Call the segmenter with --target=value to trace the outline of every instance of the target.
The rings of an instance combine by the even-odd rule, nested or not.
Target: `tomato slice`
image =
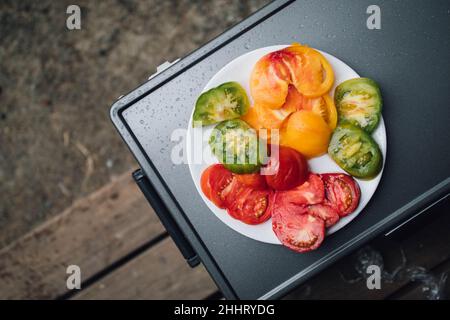
[[[325,223],[325,227],[328,228],[334,225],[339,219],[340,218],[338,212],[332,207],[326,204],[314,204],[316,205],[312,205],[308,206],[308,212],[312,215],[316,217],[321,218]]]
[[[324,118],[327,123],[333,131],[336,128],[338,115],[337,114],[337,110],[333,100],[327,93],[326,95],[322,96],[323,101],[325,101],[326,107],[324,112]]]
[[[220,208],[224,208],[224,198],[222,194],[223,190],[230,184],[232,180],[233,174],[228,170],[221,164],[214,164],[207,168],[203,173],[201,179],[201,188],[206,197],[216,205]]]
[[[292,85],[304,96],[308,98],[317,98],[327,93],[331,88],[334,82],[334,75],[332,67],[323,55],[319,52],[311,48],[294,43],[288,47],[268,54],[259,59],[252,71],[250,78],[250,91],[255,104],[265,107],[275,109],[279,109],[284,106],[289,97],[289,86]]]
[[[283,204],[276,206],[273,212],[272,219],[272,228],[275,234],[282,243],[285,246],[297,252],[307,252],[318,248],[324,240],[325,234],[325,222],[320,218],[318,218],[308,213],[306,206],[303,206],[288,204],[289,208],[288,210],[279,208],[284,208]]]
[[[301,185],[293,189],[286,191],[280,192],[280,197],[283,197],[285,200],[298,205],[310,205],[322,203],[324,200],[324,193],[325,195],[324,187],[324,183],[318,174],[309,173],[308,180]]]
[[[329,95],[326,94],[320,97],[311,99],[305,98],[302,108],[304,110],[312,111],[317,114],[321,116],[328,125],[332,131],[335,129],[337,124],[337,111],[333,99],[331,99]]]
[[[264,170],[267,174],[265,177],[267,184],[272,188],[276,190],[287,190],[304,183],[308,176],[308,165],[306,159],[297,151],[289,147],[279,146],[278,150],[278,154],[272,154],[268,162],[267,166]]]
[[[292,74],[292,82],[300,93],[309,98],[315,98],[323,95],[330,90],[334,82],[334,73],[332,67],[323,55],[319,52],[309,47],[294,43],[289,47],[284,50],[301,56],[302,63],[301,64],[301,68],[296,68]]]
[[[303,96],[295,87],[294,85],[290,84],[288,87],[288,94],[287,94],[285,102],[282,107],[285,110],[289,111],[289,113],[299,110],[303,108],[303,104],[309,100]]]
[[[234,175],[230,183],[222,190],[221,196],[224,202],[224,207],[228,207],[233,205],[238,197],[238,195],[242,193],[246,186],[238,181]]]
[[[360,189],[356,181],[350,175],[339,173],[320,174],[324,183],[326,203],[335,209],[341,217],[346,216],[354,211],[358,206],[360,199]]]
[[[259,224],[268,220],[271,216],[271,211],[267,209],[270,207],[270,202],[273,197],[273,192],[268,190],[253,190],[249,193],[248,193],[246,198],[242,212],[242,217],[241,221],[248,224]]]
[[[284,104],[288,91],[288,80],[290,72],[284,61],[293,60],[292,64],[297,63],[300,67],[301,60],[293,54],[280,50],[278,51],[272,52],[264,56],[255,64],[250,77],[250,92],[255,104],[258,105],[269,108],[278,109]]]
[[[201,183],[201,189],[205,196],[210,200],[211,200],[211,186],[209,180],[210,174],[214,166],[210,166],[205,170],[204,170],[201,176],[200,185]]]
[[[267,184],[264,176],[263,176],[258,173],[254,173],[252,174],[239,174],[235,175],[236,179],[241,183],[249,187],[256,189],[265,189],[267,188]]]
[[[273,200],[273,192],[270,190],[257,190],[240,183],[235,177],[230,185],[224,190],[225,200],[225,205],[228,213],[234,218],[251,225],[263,223],[270,218],[272,212],[269,208],[270,204]]]

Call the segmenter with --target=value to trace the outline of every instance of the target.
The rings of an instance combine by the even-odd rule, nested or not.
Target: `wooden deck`
[[[160,223],[157,217],[132,180],[131,173],[127,172],[116,180],[85,198],[78,201],[63,212],[5,248],[0,249],[0,299],[197,299],[220,298],[221,294],[203,267],[190,268],[184,260]],[[294,299],[425,299],[427,286],[419,281],[410,281],[420,271],[421,279],[438,280],[450,270],[450,214],[443,213],[436,219],[409,235],[393,238],[377,239],[370,244],[371,253],[380,253],[384,260],[388,276],[382,281],[382,290],[367,290],[365,279],[360,279],[355,269],[357,253],[345,258],[303,285],[285,298]],[[66,287],[66,267],[72,263],[81,267],[82,290],[69,291]],[[449,200],[437,205],[433,210],[448,211]],[[398,264],[403,266],[394,279],[388,279]]]

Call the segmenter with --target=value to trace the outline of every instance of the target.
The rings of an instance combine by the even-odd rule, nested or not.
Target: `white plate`
[[[281,244],[273,232],[271,224],[271,219],[259,225],[248,225],[229,216],[226,211],[217,207],[205,197],[201,191],[200,182],[200,178],[203,171],[211,164],[218,163],[207,146],[207,140],[203,141],[203,145],[199,146],[192,143],[195,134],[200,134],[201,128],[192,128],[192,112],[188,127],[186,140],[187,144],[187,157],[189,160],[189,168],[197,190],[204,201],[211,211],[223,222],[231,228],[240,233],[250,238],[267,243],[277,244]],[[243,55],[235,59],[222,68],[207,84],[203,91],[204,92],[225,82],[231,81],[235,81],[241,84],[245,88],[250,99],[249,81],[251,72],[255,64],[260,58],[266,54],[286,47],[286,45],[278,45],[258,49]],[[327,235],[332,234],[342,228],[355,218],[363,209],[367,204],[373,195],[381,179],[382,171],[374,179],[367,181],[357,179],[361,190],[361,197],[359,205],[353,213],[341,219],[333,226],[327,230]],[[335,77],[335,84],[329,94],[333,95],[336,86],[346,80],[359,77],[355,71],[342,61],[335,57],[324,52],[320,51],[330,63],[334,71]],[[316,173],[337,172],[345,172],[327,155],[314,158],[308,161],[311,171]],[[386,132],[383,119],[381,119],[379,126],[372,135],[374,139],[378,144],[385,160],[386,156]],[[203,150],[205,160],[200,164],[195,164],[192,160],[195,154],[199,154]],[[214,126],[210,126],[202,129],[205,131],[210,132]]]

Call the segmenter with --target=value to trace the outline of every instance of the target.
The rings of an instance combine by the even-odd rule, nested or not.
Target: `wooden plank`
[[[94,275],[124,256],[164,232],[163,228],[155,214],[133,181],[128,171],[109,184],[86,198],[77,201],[68,209],[10,245],[0,250],[0,299],[18,299],[22,298],[37,299],[50,299],[55,298],[66,293],[66,269],[68,265],[74,264],[80,266],[82,276],[84,280]]]
[[[192,269],[189,267],[170,238],[167,238],[142,254],[103,278],[91,286],[81,291],[72,299],[203,299],[211,295],[218,289],[202,265]]]
[[[399,265],[400,259],[402,249],[406,257],[408,266],[413,265],[420,266],[429,269],[443,262],[450,258],[450,235],[447,228],[450,224],[450,215],[443,213],[433,221],[412,235],[405,238],[399,241],[383,240],[371,243],[383,256],[385,265]],[[384,299],[397,290],[407,284],[407,280],[403,279],[398,279],[394,282],[382,281],[381,290],[371,290],[367,289],[365,279],[351,283],[345,281],[343,275],[354,269],[354,254],[343,259],[315,277],[285,297],[285,299]]]

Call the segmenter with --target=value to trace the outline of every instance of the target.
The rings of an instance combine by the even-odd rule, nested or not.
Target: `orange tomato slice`
[[[256,110],[255,106],[251,106],[248,110],[248,112],[240,118],[243,120],[253,128],[258,131],[261,127],[258,117],[258,114]]]
[[[284,103],[281,108],[277,109],[273,109],[257,103],[252,106],[247,113],[241,118],[245,121],[251,126],[256,129],[264,128],[269,129],[280,128],[283,122],[291,113],[296,111],[301,108],[302,103],[304,98],[293,86],[289,86],[287,96]]]
[[[304,109],[304,106],[309,103],[309,99],[302,95],[293,85],[289,85],[288,96],[287,94],[286,100],[282,108],[284,108],[293,112],[296,111]]]
[[[312,111],[320,115],[327,123],[332,130],[334,130],[337,124],[337,111],[333,99],[327,94],[317,98],[308,98],[301,94],[293,85],[289,85],[289,89],[287,97],[285,102],[281,109],[284,110],[288,110],[291,112],[303,110],[307,110]]]
[[[308,98],[316,98],[322,96],[330,90],[334,81],[334,74],[331,66],[322,54],[311,48],[297,44],[291,46],[278,51],[272,52],[262,57],[256,64],[252,71],[250,79],[250,90],[255,104],[268,108],[277,109],[283,107],[289,93],[289,88],[291,84],[303,95]]]
[[[292,78],[292,82],[301,94],[309,98],[315,98],[323,95],[330,90],[334,82],[334,73],[331,66],[324,56],[319,52],[309,47],[295,43],[285,50],[301,56],[302,63],[301,64],[301,68],[293,69]]]
[[[307,110],[312,111],[317,114],[321,116],[329,126],[331,130],[335,130],[337,123],[337,111],[333,99],[331,99],[329,95],[326,94],[318,98],[311,99],[307,99],[307,102],[303,104],[303,110]]]
[[[289,79],[290,75],[290,71],[284,61],[296,59],[294,54],[280,50],[268,54],[262,57],[256,64],[252,71],[250,79],[250,90],[255,104],[265,107],[277,109],[282,107],[288,94]],[[302,63],[299,59],[297,63]]]

